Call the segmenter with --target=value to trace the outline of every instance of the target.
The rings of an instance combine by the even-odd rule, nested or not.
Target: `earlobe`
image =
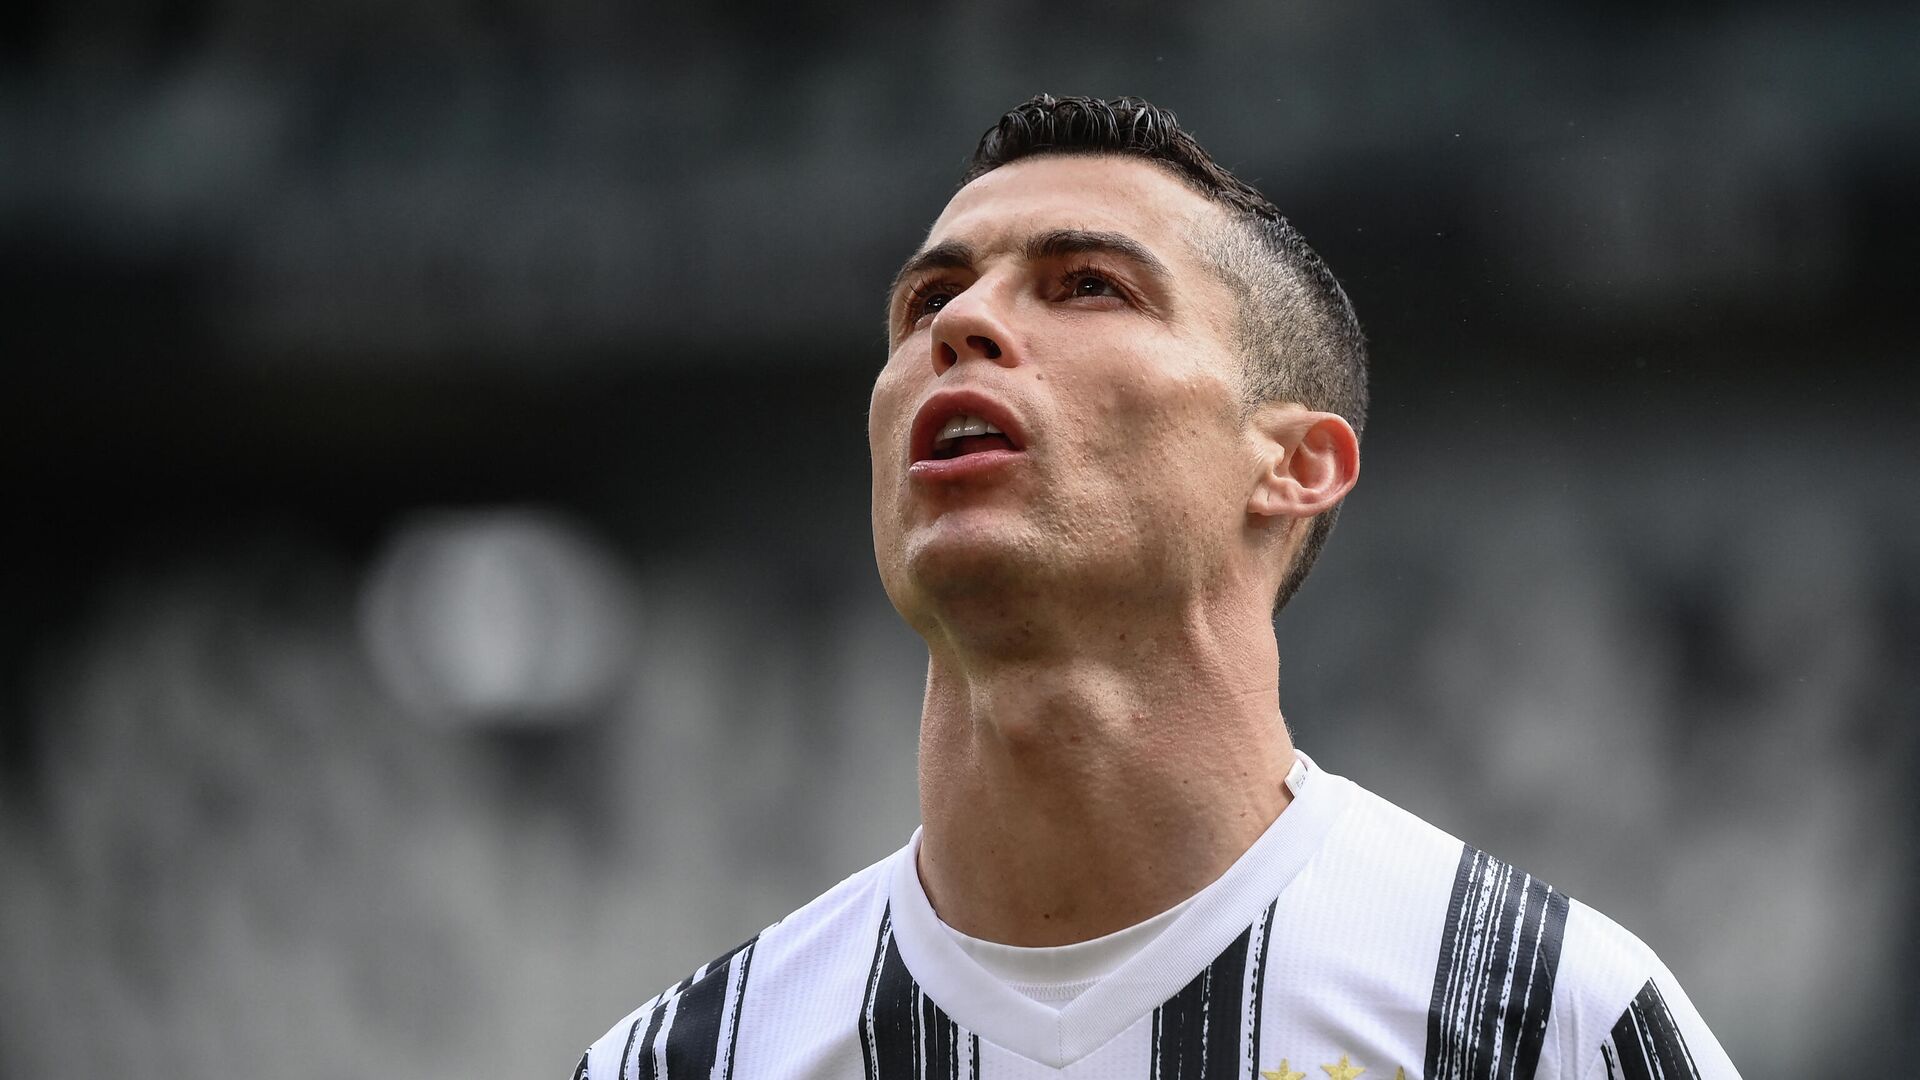
[[[1276,403],[1262,407],[1254,420],[1255,435],[1262,448],[1263,468],[1249,499],[1249,512],[1262,517],[1309,518],[1334,507],[1356,483],[1359,469],[1358,439],[1349,423],[1337,414],[1312,411],[1293,403]]]

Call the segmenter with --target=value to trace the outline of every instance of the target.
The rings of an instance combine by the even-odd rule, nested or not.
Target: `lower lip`
[[[981,451],[947,459],[925,459],[911,463],[908,473],[911,480],[927,483],[947,483],[984,477],[1009,466],[1024,454],[1021,450],[995,450]]]

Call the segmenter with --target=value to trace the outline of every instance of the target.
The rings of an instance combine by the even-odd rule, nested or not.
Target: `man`
[[[1279,711],[1273,613],[1299,586],[1356,477],[1366,397],[1364,342],[1343,291],[1314,253],[1262,195],[1218,167],[1166,112],[1144,102],[1036,97],[1010,112],[982,140],[962,185],[899,274],[889,300],[890,356],[873,389],[870,416],[875,553],[889,598],[929,647],[919,766],[923,826],[904,847],[649,1001],[591,1046],[576,1077],[1159,1078],[1494,1078],[1735,1077],[1734,1069],[1668,971],[1640,941],[1579,902],[1420,821],[1297,753]]]

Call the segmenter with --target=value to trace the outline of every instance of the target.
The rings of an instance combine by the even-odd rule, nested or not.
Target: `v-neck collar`
[[[927,997],[960,1025],[987,1041],[1042,1064],[1061,1069],[1099,1048],[1172,997],[1254,923],[1314,855],[1332,825],[1351,802],[1352,784],[1343,778],[1314,768],[1309,760],[1310,779],[1278,818],[1220,878],[1201,891],[1184,913],[1139,952],[1058,1012],[1001,982],[968,956],[940,925],[917,874],[920,829],[894,857],[890,870],[889,897],[894,938],[904,963]]]

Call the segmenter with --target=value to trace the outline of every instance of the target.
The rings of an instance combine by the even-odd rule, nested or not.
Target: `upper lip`
[[[911,430],[909,463],[933,458],[936,437],[948,420],[959,415],[976,416],[999,429],[1017,449],[1024,449],[1027,439],[1024,429],[1008,407],[982,392],[968,389],[952,389],[938,392],[927,399],[916,413]]]

